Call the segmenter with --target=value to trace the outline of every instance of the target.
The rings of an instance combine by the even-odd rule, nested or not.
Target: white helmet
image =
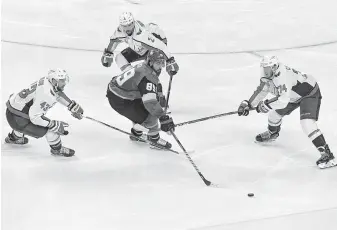
[[[121,14],[119,18],[119,23],[120,29],[128,35],[130,36],[133,33],[135,25],[135,21],[133,16],[132,13],[129,12],[125,12]]]
[[[65,85],[69,83],[69,76],[65,70],[57,68],[58,69],[49,69],[47,78],[48,80],[52,85],[55,91],[63,91],[65,86]]]
[[[278,58],[275,56],[270,56],[272,57],[266,56],[264,56],[261,61],[260,63],[261,69],[262,67],[266,78],[271,79],[276,73],[279,67],[279,63],[280,65]]]

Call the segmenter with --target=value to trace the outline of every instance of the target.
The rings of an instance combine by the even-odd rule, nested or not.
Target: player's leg
[[[28,139],[24,135],[30,136],[36,138],[40,138],[45,136],[51,148],[51,153],[55,155],[59,155],[68,157],[74,155],[75,151],[66,147],[62,146],[60,138],[58,134],[50,132],[47,127],[39,126],[32,123],[29,119],[18,116],[12,113],[7,110],[6,113],[7,119],[10,125],[13,129],[12,134],[17,135],[22,135],[23,141],[21,142],[27,143]],[[9,133],[8,139],[10,139],[10,135]],[[18,144],[17,142],[13,144]]]
[[[300,109],[300,116],[302,128],[304,132],[309,138],[315,146],[319,152],[320,152],[321,156],[316,163],[320,168],[326,168],[336,166],[337,162],[335,161],[334,156],[325,140],[324,136],[318,127],[316,121],[318,120],[320,108],[321,100],[321,96],[319,88],[316,93],[309,97],[304,98],[301,102]]]
[[[144,55],[140,55],[133,50],[129,47],[128,47],[116,55],[116,62],[117,66],[122,70],[120,71],[124,71],[130,68],[131,68],[131,63],[140,60],[145,60],[146,56],[146,52]]]
[[[172,146],[172,144],[165,140],[161,138],[159,133],[160,129],[158,122],[158,118],[153,116],[150,114],[149,114],[145,121],[141,124],[141,125],[145,127],[149,130],[147,134],[148,140],[149,140],[162,146],[166,148],[171,148]]]
[[[6,116],[8,123],[11,127],[12,128],[12,132],[8,134],[9,135],[5,138],[5,142],[9,144],[14,144],[23,145],[28,143],[28,138],[24,136],[24,133],[22,133],[23,128],[29,123],[29,120],[24,118],[21,118],[16,115],[12,113],[7,109],[6,112]]]
[[[50,151],[52,155],[57,156],[71,157],[72,156],[75,154],[75,151],[62,145],[61,138],[59,134],[53,132],[47,131],[45,135],[47,141],[50,146]]]
[[[158,118],[150,114],[149,113],[144,106],[144,105],[141,99],[137,99],[137,100],[132,101],[132,106],[130,106],[130,110],[128,111],[131,115],[128,115],[129,119],[135,123],[133,124],[139,124],[147,129],[148,129],[147,138],[151,141],[156,143],[166,148],[170,148],[173,146],[169,142],[161,138],[159,133],[160,129],[158,122]],[[134,125],[134,126],[131,131],[134,135],[139,136],[143,135],[143,132]]]
[[[283,109],[273,110],[269,112],[268,117],[268,130],[256,136],[256,142],[270,142],[276,140],[276,139],[279,135],[279,133],[281,129],[282,120],[283,116],[289,115],[294,110],[299,107],[299,103],[290,103]]]

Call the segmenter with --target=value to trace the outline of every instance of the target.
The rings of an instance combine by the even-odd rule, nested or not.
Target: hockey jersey
[[[135,21],[135,28],[133,33],[130,37],[126,34],[118,27],[110,39],[110,42],[107,49],[112,52],[116,49],[117,45],[121,42],[124,42],[128,44],[130,48],[140,55],[144,55],[148,50],[152,49],[161,51],[165,55],[168,60],[172,55],[170,54],[166,45],[167,41],[166,37],[163,31],[154,23],[150,23],[145,26],[141,21]]]
[[[42,77],[39,81],[33,83],[29,88],[21,90],[20,92],[11,95],[7,103],[7,106],[10,111],[15,114],[21,116],[30,120],[33,124],[46,127],[49,125],[50,120],[44,116],[48,111],[51,108],[57,103],[55,102],[60,102],[65,105],[66,103],[55,91],[54,93],[53,87],[46,77]]]
[[[108,86],[110,91],[121,98],[128,100],[142,99],[143,103],[145,107],[149,112],[150,114],[159,117],[165,114],[157,99],[157,95],[158,75],[153,69],[143,62],[142,64],[139,64],[117,76],[113,77]]]
[[[277,97],[276,101],[270,103],[269,106],[273,109],[282,109],[286,107],[290,103],[295,103],[299,102],[303,98],[314,94],[318,90],[318,86],[316,81],[314,77],[296,70],[285,65],[280,62],[278,70],[272,80],[266,79],[263,72],[263,68],[261,66],[261,75],[260,84],[257,89],[254,93],[249,100],[250,104],[254,107],[267,96],[268,93],[270,93]]]

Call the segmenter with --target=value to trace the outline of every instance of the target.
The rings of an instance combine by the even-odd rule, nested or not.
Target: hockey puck
[[[248,193],[248,197],[254,197],[254,193]]]

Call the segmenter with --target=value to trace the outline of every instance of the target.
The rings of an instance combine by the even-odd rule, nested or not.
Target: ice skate
[[[273,133],[268,130],[262,133],[257,135],[255,141],[255,142],[260,143],[266,143],[275,141],[279,135],[279,132],[277,132]]]
[[[61,147],[61,148],[57,150],[55,149],[51,149],[51,151],[52,155],[57,156],[72,157],[75,153],[76,152],[72,149],[62,146]]]
[[[337,165],[337,163],[332,152],[330,150],[328,145],[325,145],[325,147],[319,147],[318,150],[320,151],[321,155],[321,156],[317,161],[316,163],[319,168],[321,169],[333,167]]]
[[[147,135],[142,132],[144,131],[139,131],[133,128],[131,129],[131,133],[134,134],[129,136],[129,137],[131,141],[140,142],[141,142],[145,143],[147,140]]]
[[[154,135],[149,135],[147,136],[149,141],[151,141],[151,146],[158,149],[165,148],[170,149],[172,146],[172,144],[165,140],[161,138],[160,137],[159,133]]]
[[[28,138],[24,137],[25,136],[21,137],[18,137],[14,134],[13,133],[9,133],[7,137],[5,138],[5,142],[9,144],[23,145],[28,143]]]

